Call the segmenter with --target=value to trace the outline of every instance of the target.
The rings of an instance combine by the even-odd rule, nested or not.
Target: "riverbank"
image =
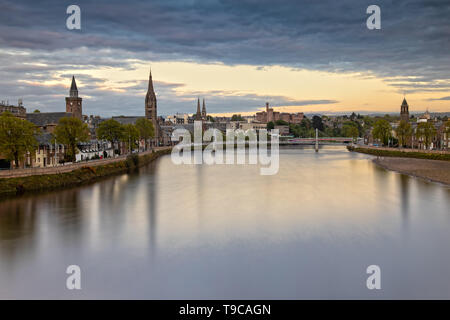
[[[412,149],[381,148],[352,146],[346,146],[349,151],[357,152],[383,157],[411,158],[433,160],[450,161],[450,152],[444,151],[427,151]]]
[[[68,172],[52,174],[31,175],[22,177],[4,178],[0,178],[0,198],[9,197],[31,192],[38,192],[47,191],[77,186],[93,182],[105,177],[127,172],[146,165],[160,156],[171,153],[171,148],[167,148],[143,155],[134,154],[122,160],[100,165],[92,165],[88,163],[80,168]]]
[[[441,183],[450,186],[450,162],[448,161],[418,159],[411,159],[391,157],[384,157],[382,158],[377,158],[373,160],[374,163],[383,168],[426,180]]]

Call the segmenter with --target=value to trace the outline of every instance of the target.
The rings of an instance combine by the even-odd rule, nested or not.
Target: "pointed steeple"
[[[156,131],[156,136],[158,136],[157,119],[157,100],[156,95],[154,91],[153,85],[151,68],[150,67],[148,86],[148,90],[146,94],[145,101],[145,116],[147,119],[152,121]]]
[[[148,88],[148,92],[154,92],[152,77],[151,66],[150,69],[149,77]]]
[[[78,91],[76,83],[74,76],[73,75],[72,80],[70,91],[70,97],[78,97]]]
[[[200,104],[200,100],[198,97],[197,106],[197,110],[195,118],[197,120],[201,120],[201,115]]]

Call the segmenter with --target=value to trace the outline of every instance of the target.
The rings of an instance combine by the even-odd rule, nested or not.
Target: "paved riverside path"
[[[128,154],[112,158],[84,161],[65,165],[61,165],[49,167],[39,168],[40,167],[32,168],[28,168],[5,170],[0,170],[0,178],[9,178],[30,176],[35,175],[56,174],[68,172],[84,167],[89,166],[98,166],[121,161],[126,160]],[[144,152],[137,153],[140,156],[150,154],[154,151],[158,151],[170,149],[173,147],[156,147],[151,150]]]

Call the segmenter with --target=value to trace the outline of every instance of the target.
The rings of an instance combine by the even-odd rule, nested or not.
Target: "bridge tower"
[[[316,131],[315,147],[315,152],[318,152],[319,151],[319,147],[318,134],[318,129],[317,127],[315,131]]]

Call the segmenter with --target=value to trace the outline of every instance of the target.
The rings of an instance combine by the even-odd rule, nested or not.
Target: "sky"
[[[404,94],[410,106],[410,112],[450,112],[450,0],[338,0],[263,0],[195,1],[152,0],[40,1],[0,0],[0,100],[8,100],[12,105],[21,97],[29,113],[38,108],[41,112],[65,111],[65,98],[68,94],[72,75],[76,77],[79,93],[83,100],[83,113],[104,116],[143,115],[149,72],[151,67],[158,104],[158,114],[195,113],[198,96],[205,99],[208,114],[252,114],[264,108],[266,100],[279,111],[329,114],[355,111],[360,113],[399,112]],[[81,10],[81,30],[70,30],[66,28],[67,6],[77,4]],[[369,30],[366,25],[368,5],[377,4],[381,10],[381,30]]]

